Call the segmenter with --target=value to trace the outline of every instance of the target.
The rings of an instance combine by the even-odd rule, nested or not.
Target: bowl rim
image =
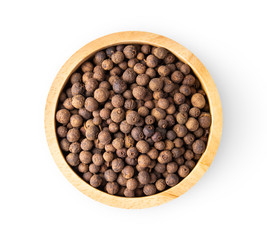
[[[219,145],[222,132],[223,120],[222,110],[220,98],[215,84],[211,76],[205,67],[197,57],[187,49],[175,41],[164,36],[148,32],[134,31],[127,31],[114,33],[101,37],[87,44],[81,48],[69,58],[59,71],[56,76],[49,91],[46,103],[45,112],[45,130],[48,146],[55,162],[60,170],[70,183],[83,193],[93,199],[110,206],[131,209],[138,209],[152,207],[165,203],[182,195],[198,182],[210,166],[214,158]],[[64,87],[71,74],[78,69],[81,64],[92,56],[98,51],[118,44],[147,44],[158,47],[163,47],[167,49],[179,59],[189,65],[200,81],[203,88],[206,93],[209,102],[212,119],[207,147],[196,165],[189,175],[175,186],[164,191],[151,196],[128,198],[111,195],[92,187],[77,175],[67,163],[60,149],[56,134],[56,127],[55,114],[59,95]]]

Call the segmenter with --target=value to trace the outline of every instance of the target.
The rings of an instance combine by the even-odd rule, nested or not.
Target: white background
[[[267,61],[267,44],[266,27],[267,19],[265,1],[153,1],[26,1],[1,1],[0,6],[1,41],[0,48],[1,83],[0,99],[1,107],[0,130],[1,150],[0,185],[0,239],[110,239],[266,239],[267,199],[266,195],[267,147],[266,97],[267,85],[266,71]],[[97,38],[110,33],[128,30],[141,30],[164,35],[175,40],[189,49],[200,59],[210,72],[220,93],[224,116],[224,128],[220,147],[211,167],[201,180],[185,194],[177,199],[161,206],[142,210],[128,210],[112,208],[90,199],[78,191],[65,179],[56,166],[47,147],[44,130],[44,111],[46,98],[53,79],[60,68],[71,55],[85,44]]]

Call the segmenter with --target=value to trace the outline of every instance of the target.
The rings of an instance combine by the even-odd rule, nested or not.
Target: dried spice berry
[[[149,196],[165,190],[178,184],[180,179],[187,177],[205,151],[211,126],[211,115],[205,91],[201,87],[201,83],[193,73],[190,66],[178,60],[175,55],[161,47],[154,47],[147,45],[123,45],[113,46],[98,52],[90,59],[81,64],[80,68],[70,76],[69,81],[66,86],[60,94],[56,114],[56,131],[60,147],[64,154],[67,162],[77,174],[92,186],[113,195],[128,197],[136,197]]]

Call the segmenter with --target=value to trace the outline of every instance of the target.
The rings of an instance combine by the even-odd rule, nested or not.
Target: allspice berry
[[[166,183],[164,179],[158,179],[155,184],[155,186],[158,191],[162,191],[165,190],[166,186]]]
[[[157,190],[154,184],[148,184],[144,186],[143,191],[146,196],[149,196],[154,194],[158,191]]]
[[[67,134],[67,140],[70,142],[77,142],[79,140],[80,136],[80,132],[77,128],[73,128],[69,130]]]
[[[199,122],[194,118],[190,117],[186,123],[187,124],[185,124],[188,130],[191,131],[196,131],[199,127]]]
[[[158,162],[164,164],[168,163],[172,161],[172,154],[169,150],[165,150],[161,152],[160,153],[158,158]]]
[[[150,181],[150,174],[148,172],[144,171],[141,171],[139,172],[137,177],[139,182],[142,184],[148,184]]]
[[[203,128],[209,128],[211,124],[211,115],[208,113],[205,112],[201,113],[201,114],[198,119],[199,123],[199,125]]]
[[[193,152],[197,154],[202,154],[205,150],[206,146],[204,142],[203,141],[198,139],[199,140],[197,140],[192,144]]]
[[[190,170],[186,165],[183,165],[179,167],[178,173],[180,177],[184,178],[189,174]]]
[[[180,71],[184,74],[186,75],[190,73],[190,69],[189,65],[185,64],[182,64],[180,68]]]
[[[87,164],[91,163],[92,159],[92,153],[88,151],[84,151],[84,150],[80,152],[79,157],[80,161],[85,164]]]
[[[112,170],[116,173],[121,172],[124,167],[124,161],[122,159],[118,158],[114,159],[111,163]]]
[[[100,103],[102,103],[106,101],[109,97],[109,93],[108,89],[104,88],[99,88],[95,90],[94,94],[94,98]]]
[[[79,162],[80,163],[78,154],[73,153],[69,153],[66,157],[66,160],[70,166],[78,166]]]
[[[109,194],[113,195],[117,194],[119,190],[119,186],[118,183],[114,182],[108,182],[106,185],[106,190]]]
[[[158,121],[165,118],[166,117],[166,113],[163,109],[159,108],[154,108],[153,110],[152,108],[151,114],[154,118],[155,117],[156,120]]]
[[[146,61],[146,65],[150,68],[154,68],[158,65],[159,61],[159,60],[156,56],[152,55],[148,55],[150,56],[147,56]]]
[[[105,59],[102,63],[102,68],[105,70],[111,70],[113,68],[113,64],[112,60],[108,59]]]
[[[56,119],[59,123],[63,124],[67,124],[69,122],[70,118],[70,116],[71,116],[69,111],[65,109],[60,109],[62,110],[57,111],[56,115]]]
[[[76,95],[72,97],[71,102],[72,106],[76,108],[77,109],[79,109],[83,107],[84,106],[85,100],[84,96],[80,95]]]
[[[200,109],[204,108],[204,107],[206,103],[205,99],[203,95],[199,93],[196,93],[192,96],[191,101],[191,102],[193,106],[198,108]]]
[[[117,174],[111,169],[109,169],[104,172],[104,176],[105,180],[109,182],[114,182],[117,178]]]
[[[145,168],[149,166],[151,162],[151,159],[146,155],[143,154],[139,156],[138,159],[138,163],[140,167]]]
[[[96,125],[91,125],[93,126],[88,126],[90,127],[86,128],[86,138],[91,141],[96,139],[99,131],[98,127],[94,126]]]
[[[168,174],[166,177],[165,182],[166,180],[166,184],[170,187],[172,187],[178,184],[179,180],[179,177],[175,174]]]
[[[124,167],[121,172],[123,177],[127,179],[129,179],[133,177],[134,173],[134,169],[133,167],[128,165],[129,166]]]
[[[70,118],[70,121],[71,125],[75,128],[77,128],[81,126],[82,126],[83,122],[83,120],[81,116],[77,114],[74,114],[76,115],[72,115]]]
[[[99,175],[95,174],[90,178],[90,185],[96,188],[100,186],[102,182],[102,179]]]
[[[161,78],[155,78],[151,79],[149,83],[149,87],[153,92],[158,91],[159,91],[163,88],[164,82]]]
[[[116,64],[122,63],[124,59],[124,54],[120,51],[115,52],[113,55],[112,53],[111,60]]]
[[[98,139],[101,143],[105,145],[110,143],[112,140],[112,138],[110,132],[106,131],[101,131],[98,135]]]
[[[114,108],[111,113],[111,117],[112,121],[116,122],[114,123],[118,123],[120,122],[124,119],[125,115],[125,111],[121,108]]]
[[[159,47],[157,48],[155,48],[153,52],[153,53],[157,58],[162,59],[163,59],[167,56],[168,52],[165,48]]]
[[[90,97],[86,98],[84,105],[85,109],[90,112],[92,112],[98,109],[98,103],[94,98]]]
[[[126,122],[131,125],[135,125],[136,123],[140,121],[140,116],[136,111],[130,110],[126,112]]]
[[[136,189],[138,185],[138,181],[134,178],[131,178],[127,180],[126,185],[127,189],[131,190],[132,191]]]
[[[137,54],[137,51],[135,46],[133,45],[130,45],[126,46],[123,50],[123,52],[126,58],[130,59],[134,58]]]
[[[134,88],[132,94],[133,92],[133,96],[137,99],[140,100],[144,99],[147,93],[147,91],[144,87],[140,86],[138,86]]]

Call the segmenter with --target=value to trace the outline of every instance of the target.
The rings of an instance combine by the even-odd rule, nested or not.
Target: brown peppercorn
[[[157,58],[162,59],[163,59],[167,56],[168,52],[165,48],[159,47],[154,49],[153,48],[152,52]]]
[[[67,134],[67,130],[68,131],[66,127],[62,126],[59,126],[57,129],[57,133],[59,137],[64,138],[65,138]]]
[[[82,126],[83,122],[83,120],[81,116],[76,114],[74,116],[73,114],[70,118],[70,122],[71,124],[74,128],[78,127],[77,128],[81,126]]]
[[[81,66],[81,70],[84,72],[92,72],[93,70],[93,64],[91,62],[88,61],[84,62]]]
[[[151,162],[151,159],[146,155],[143,154],[139,156],[138,159],[138,165],[143,168],[145,168],[149,166]]]
[[[187,85],[181,85],[179,89],[180,93],[184,94],[186,96],[190,96],[191,94],[191,88]]]
[[[107,101],[107,100],[109,97],[109,93],[108,89],[104,88],[99,88],[95,90],[94,93],[94,97],[99,103],[103,103],[103,102]]]
[[[133,45],[127,45],[123,50],[123,52],[126,58],[131,59],[136,57],[137,53],[136,47]]]
[[[141,127],[134,127],[131,132],[131,135],[135,141],[139,141],[143,139],[144,138],[144,134]]]
[[[99,175],[95,174],[90,178],[90,185],[96,188],[100,186],[102,182],[102,179]]]
[[[199,93],[196,93],[192,96],[191,101],[191,102],[193,106],[198,108],[200,109],[204,108],[204,107],[206,103],[205,99],[203,95]]]
[[[66,138],[63,138],[60,142],[60,147],[63,151],[68,152],[69,151],[70,143]]]
[[[122,171],[122,170],[124,167],[124,161],[122,159],[118,158],[114,159],[111,163],[112,170],[117,173],[121,171]]]
[[[136,147],[130,147],[127,151],[127,156],[131,158],[136,158],[138,155],[138,151]]]
[[[197,118],[200,114],[201,112],[199,108],[195,107],[191,108],[189,111],[189,115],[192,117]]]
[[[127,180],[126,185],[127,189],[131,190],[132,191],[136,189],[138,185],[138,181],[134,178],[131,178]]]
[[[80,136],[80,132],[77,128],[74,128],[70,129],[67,133],[67,140],[70,142],[77,142],[79,140]]]
[[[119,149],[123,148],[124,144],[124,139],[122,138],[115,138],[112,142],[112,144],[115,149]]]
[[[186,98],[185,99],[185,95],[181,93],[175,93],[174,96],[174,102],[178,105],[180,105],[184,103]]]
[[[91,178],[93,175],[91,172],[85,172],[83,175],[83,179],[87,182],[89,182]]]
[[[62,110],[57,111],[56,115],[56,119],[59,123],[63,124],[67,124],[69,122],[70,118],[70,113],[69,111],[65,109],[60,109]]]
[[[79,155],[79,158],[82,163],[87,164],[91,163],[92,159],[92,153],[88,151],[81,151]]]
[[[179,124],[185,124],[187,122],[188,118],[188,114],[185,112],[180,112],[176,115],[176,119]]]
[[[139,100],[140,100],[144,99],[147,93],[147,91],[144,87],[140,86],[135,86],[137,87],[133,88],[133,92],[132,92],[134,97]]]
[[[190,117],[186,123],[187,124],[185,124],[188,130],[191,131],[196,131],[199,127],[199,122],[194,118]]]
[[[101,131],[98,135],[98,139],[100,142],[101,143],[105,145],[110,143],[112,140],[111,134],[107,131]]]
[[[172,154],[169,150],[165,150],[161,152],[160,153],[158,158],[158,162],[164,164],[168,163],[172,161]]]
[[[116,122],[117,123],[121,122],[121,120],[122,122],[125,116],[125,111],[121,108],[114,108],[111,113],[111,117],[112,121]]]
[[[178,164],[176,162],[172,161],[173,162],[168,163],[166,168],[168,173],[173,173],[177,172],[178,168]]]
[[[167,99],[161,98],[158,100],[158,107],[165,110],[166,109],[169,107],[169,101]]]
[[[87,111],[92,112],[98,109],[98,103],[94,98],[90,97],[88,97],[85,101],[84,106]]]
[[[96,139],[99,131],[98,127],[94,126],[96,125],[92,125],[86,128],[86,138],[91,141]]]
[[[195,166],[196,165],[195,162],[192,160],[187,160],[185,163],[185,164],[191,171]]]
[[[114,182],[117,178],[117,174],[111,169],[109,169],[104,172],[104,177],[107,182]]]
[[[195,141],[195,137],[192,133],[188,133],[183,139],[185,144],[190,145]]]
[[[180,69],[181,72],[186,75],[190,73],[190,69],[189,65],[185,64],[183,64],[177,69]]]
[[[144,171],[140,171],[138,174],[138,178],[137,176],[139,182],[142,184],[148,184],[150,181],[150,174],[148,172]]]
[[[118,95],[114,95],[111,99],[111,101],[112,105],[116,108],[119,108],[123,106],[124,104],[124,99],[121,95],[117,94]]]
[[[127,86],[126,82],[120,79],[116,79],[113,83],[112,85],[114,92],[120,94],[124,92],[127,88]]]
[[[177,137],[182,138],[186,135],[188,131],[186,127],[185,126],[180,124],[176,124],[173,129],[175,132],[177,136]]]
[[[189,174],[190,170],[186,165],[181,165],[178,170],[178,173],[180,177],[184,178]]]
[[[154,133],[152,137],[152,141],[154,142],[158,142],[162,140],[163,138],[162,134],[161,133],[157,131],[157,132]]]
[[[121,172],[123,177],[127,179],[129,179],[133,177],[134,173],[134,169],[133,167],[128,165],[129,166],[124,167]]]
[[[155,132],[154,127],[153,125],[147,125],[143,128],[143,132],[146,137],[152,137],[154,133]]]
[[[185,76],[184,80],[183,80],[182,84],[190,86],[193,86],[196,80],[194,76],[189,74],[190,75]]]
[[[169,174],[167,175],[165,180],[167,185],[171,187],[176,186],[174,185],[178,184],[179,180],[179,177],[175,174]]]
[[[133,70],[138,74],[144,74],[146,70],[146,66],[141,63],[136,63],[134,66]]]
[[[105,70],[111,70],[113,68],[113,64],[112,60],[108,59],[105,59],[102,63],[102,68]]]
[[[70,82],[73,84],[77,82],[81,82],[82,77],[80,73],[73,73],[70,78]]]
[[[168,76],[171,72],[169,68],[166,66],[162,65],[158,67],[158,73],[159,75],[164,77]]]
[[[155,119],[156,120],[154,116],[150,115],[145,118],[145,122],[147,125],[151,125],[155,123]]]
[[[146,184],[143,189],[144,194],[147,196],[149,196],[154,194],[158,191],[157,190],[154,184]]]
[[[69,165],[74,166],[78,166],[79,162],[80,163],[78,154],[73,153],[69,153],[66,157],[66,161],[67,161]]]
[[[200,140],[196,140],[192,145],[193,151],[195,154],[202,154],[205,150],[206,147],[204,141]]]
[[[174,71],[171,76],[171,80],[176,83],[181,83],[184,78],[183,74],[179,71]]]
[[[126,186],[126,184],[128,180],[121,175],[123,174],[119,174],[117,178],[117,180],[118,184],[122,186]]]
[[[79,95],[83,93],[84,91],[84,84],[80,83],[81,82],[77,82],[73,84],[71,88],[71,90],[72,96]]]
[[[158,121],[158,126],[159,128],[163,128],[164,129],[168,127],[168,123],[167,120],[163,119],[162,119]]]
[[[158,91],[159,91],[163,88],[164,82],[161,78],[155,78],[151,79],[149,83],[149,87],[153,92]]]
[[[158,179],[155,184],[155,186],[158,191],[162,191],[165,190],[166,186],[166,183],[164,179]]]
[[[126,188],[124,191],[124,196],[127,197],[134,197],[135,196],[135,192]]]
[[[126,113],[126,122],[131,125],[135,125],[136,123],[140,121],[140,116],[137,112],[132,110],[128,110]]]
[[[78,166],[78,171],[82,173],[84,173],[88,172],[88,165],[83,163],[80,163]]]
[[[154,108],[153,110],[152,108],[151,115],[154,116],[157,121],[158,121],[165,118],[166,117],[166,113],[163,109],[159,108]]]
[[[165,142],[163,141],[158,141],[160,142],[155,142],[154,145],[155,148],[160,151],[164,150],[166,146],[165,147]]]
[[[116,64],[122,63],[124,59],[124,54],[120,51],[115,52],[113,55],[112,53],[111,60]]]
[[[209,128],[211,124],[211,115],[208,113],[205,112],[201,113],[201,114],[198,119],[199,123],[199,125],[203,128]]]

